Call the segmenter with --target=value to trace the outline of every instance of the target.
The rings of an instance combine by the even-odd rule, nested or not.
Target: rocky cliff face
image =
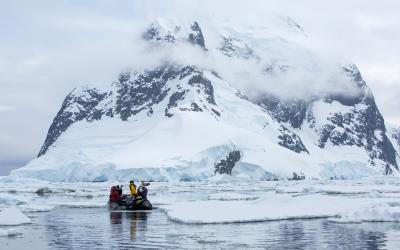
[[[67,130],[69,126],[76,122],[88,118],[88,114],[106,97],[106,93],[101,93],[97,88],[80,87],[82,88],[75,88],[65,99],[59,112],[58,112],[51,125],[44,143],[40,151],[39,152],[38,157],[46,153],[48,149],[58,138],[61,134]]]
[[[84,120],[88,122],[100,120],[104,117],[115,117],[124,121],[140,113],[146,113],[147,116],[151,116],[154,111],[154,106],[162,102],[166,103],[164,110],[165,116],[172,117],[173,113],[172,109],[178,106],[181,101],[191,101],[186,107],[178,107],[182,111],[202,112],[205,111],[211,112],[213,116],[219,116],[216,106],[213,87],[210,81],[204,75],[202,70],[194,66],[163,65],[154,69],[146,71],[142,73],[122,73],[117,81],[113,83],[110,91],[106,92],[102,92],[97,89],[91,89],[86,87],[74,89],[65,99],[61,108],[54,120],[49,130],[48,135],[42,148],[38,156],[43,155],[62,133],[67,130],[69,126],[76,122]]]
[[[384,120],[377,107],[372,94],[362,77],[358,69],[355,65],[350,65],[343,68],[343,72],[349,76],[360,90],[358,96],[348,97],[344,97],[339,95],[321,96],[314,96],[307,100],[290,99],[282,101],[278,98],[273,96],[267,96],[257,102],[267,109],[274,118],[296,130],[311,129],[316,135],[314,143],[323,148],[328,144],[335,146],[355,146],[364,148],[369,156],[371,165],[384,164],[387,174],[392,173],[392,167],[399,169],[396,160],[396,153],[394,148],[387,136]],[[334,106],[334,109],[328,110],[323,116],[314,113],[319,106]]]

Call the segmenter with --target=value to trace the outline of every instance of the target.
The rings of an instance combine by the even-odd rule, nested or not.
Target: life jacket
[[[136,185],[135,185],[131,183],[130,182],[129,189],[130,187],[130,192],[131,196],[132,196],[136,197],[137,195]]]

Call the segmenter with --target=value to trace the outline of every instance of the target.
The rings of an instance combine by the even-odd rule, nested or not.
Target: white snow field
[[[168,218],[176,222],[193,224],[240,223],[280,220],[326,218],[331,223],[393,222],[400,222],[400,182],[398,178],[392,177],[374,177],[356,180],[315,180],[293,181],[258,181],[228,176],[218,176],[206,182],[152,182],[149,188],[149,198],[155,207],[164,211]],[[9,236],[23,233],[23,224],[32,222],[29,217],[35,217],[36,212],[45,212],[62,207],[78,208],[103,207],[107,205],[110,186],[118,184],[124,185],[124,192],[128,194],[127,183],[109,182],[80,182],[70,183],[41,181],[10,176],[0,178],[0,235]]]

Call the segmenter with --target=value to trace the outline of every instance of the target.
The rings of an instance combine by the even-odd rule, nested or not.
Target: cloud
[[[12,111],[13,109],[14,108],[9,106],[3,105],[1,105],[0,103],[0,112]]]
[[[298,42],[304,43],[304,34],[296,30],[287,23],[287,18],[273,15],[267,27],[261,24],[244,23],[231,20],[218,24],[212,19],[200,23],[205,37],[207,52],[186,42],[187,34],[181,31],[189,28],[193,19],[186,21],[170,22],[163,20],[158,20],[164,33],[174,30],[177,24],[181,27],[180,33],[174,34],[178,40],[173,44],[154,42],[144,42],[140,39],[134,42],[137,47],[144,46],[136,51],[134,62],[127,60],[125,65],[130,65],[133,70],[151,68],[160,64],[164,61],[185,65],[195,65],[215,71],[232,85],[239,89],[250,98],[257,98],[267,93],[276,95],[282,98],[295,98],[306,99],[316,96],[336,95],[351,96],[359,95],[360,90],[344,72],[341,65],[335,61],[339,56],[332,57],[310,46],[304,46]],[[239,55],[230,57],[223,55],[220,50],[223,41],[222,34],[226,37],[230,37],[237,41],[239,47],[250,48],[253,54],[249,59],[245,59]],[[142,37],[140,33],[137,37]],[[290,36],[292,40],[287,40]],[[252,33],[248,34],[249,29]]]

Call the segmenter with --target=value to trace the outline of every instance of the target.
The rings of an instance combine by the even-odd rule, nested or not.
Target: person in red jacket
[[[116,186],[113,186],[111,189],[109,198],[110,200],[110,202],[118,202],[118,203],[122,201],[123,198],[122,197],[120,193],[119,187],[118,189]]]

